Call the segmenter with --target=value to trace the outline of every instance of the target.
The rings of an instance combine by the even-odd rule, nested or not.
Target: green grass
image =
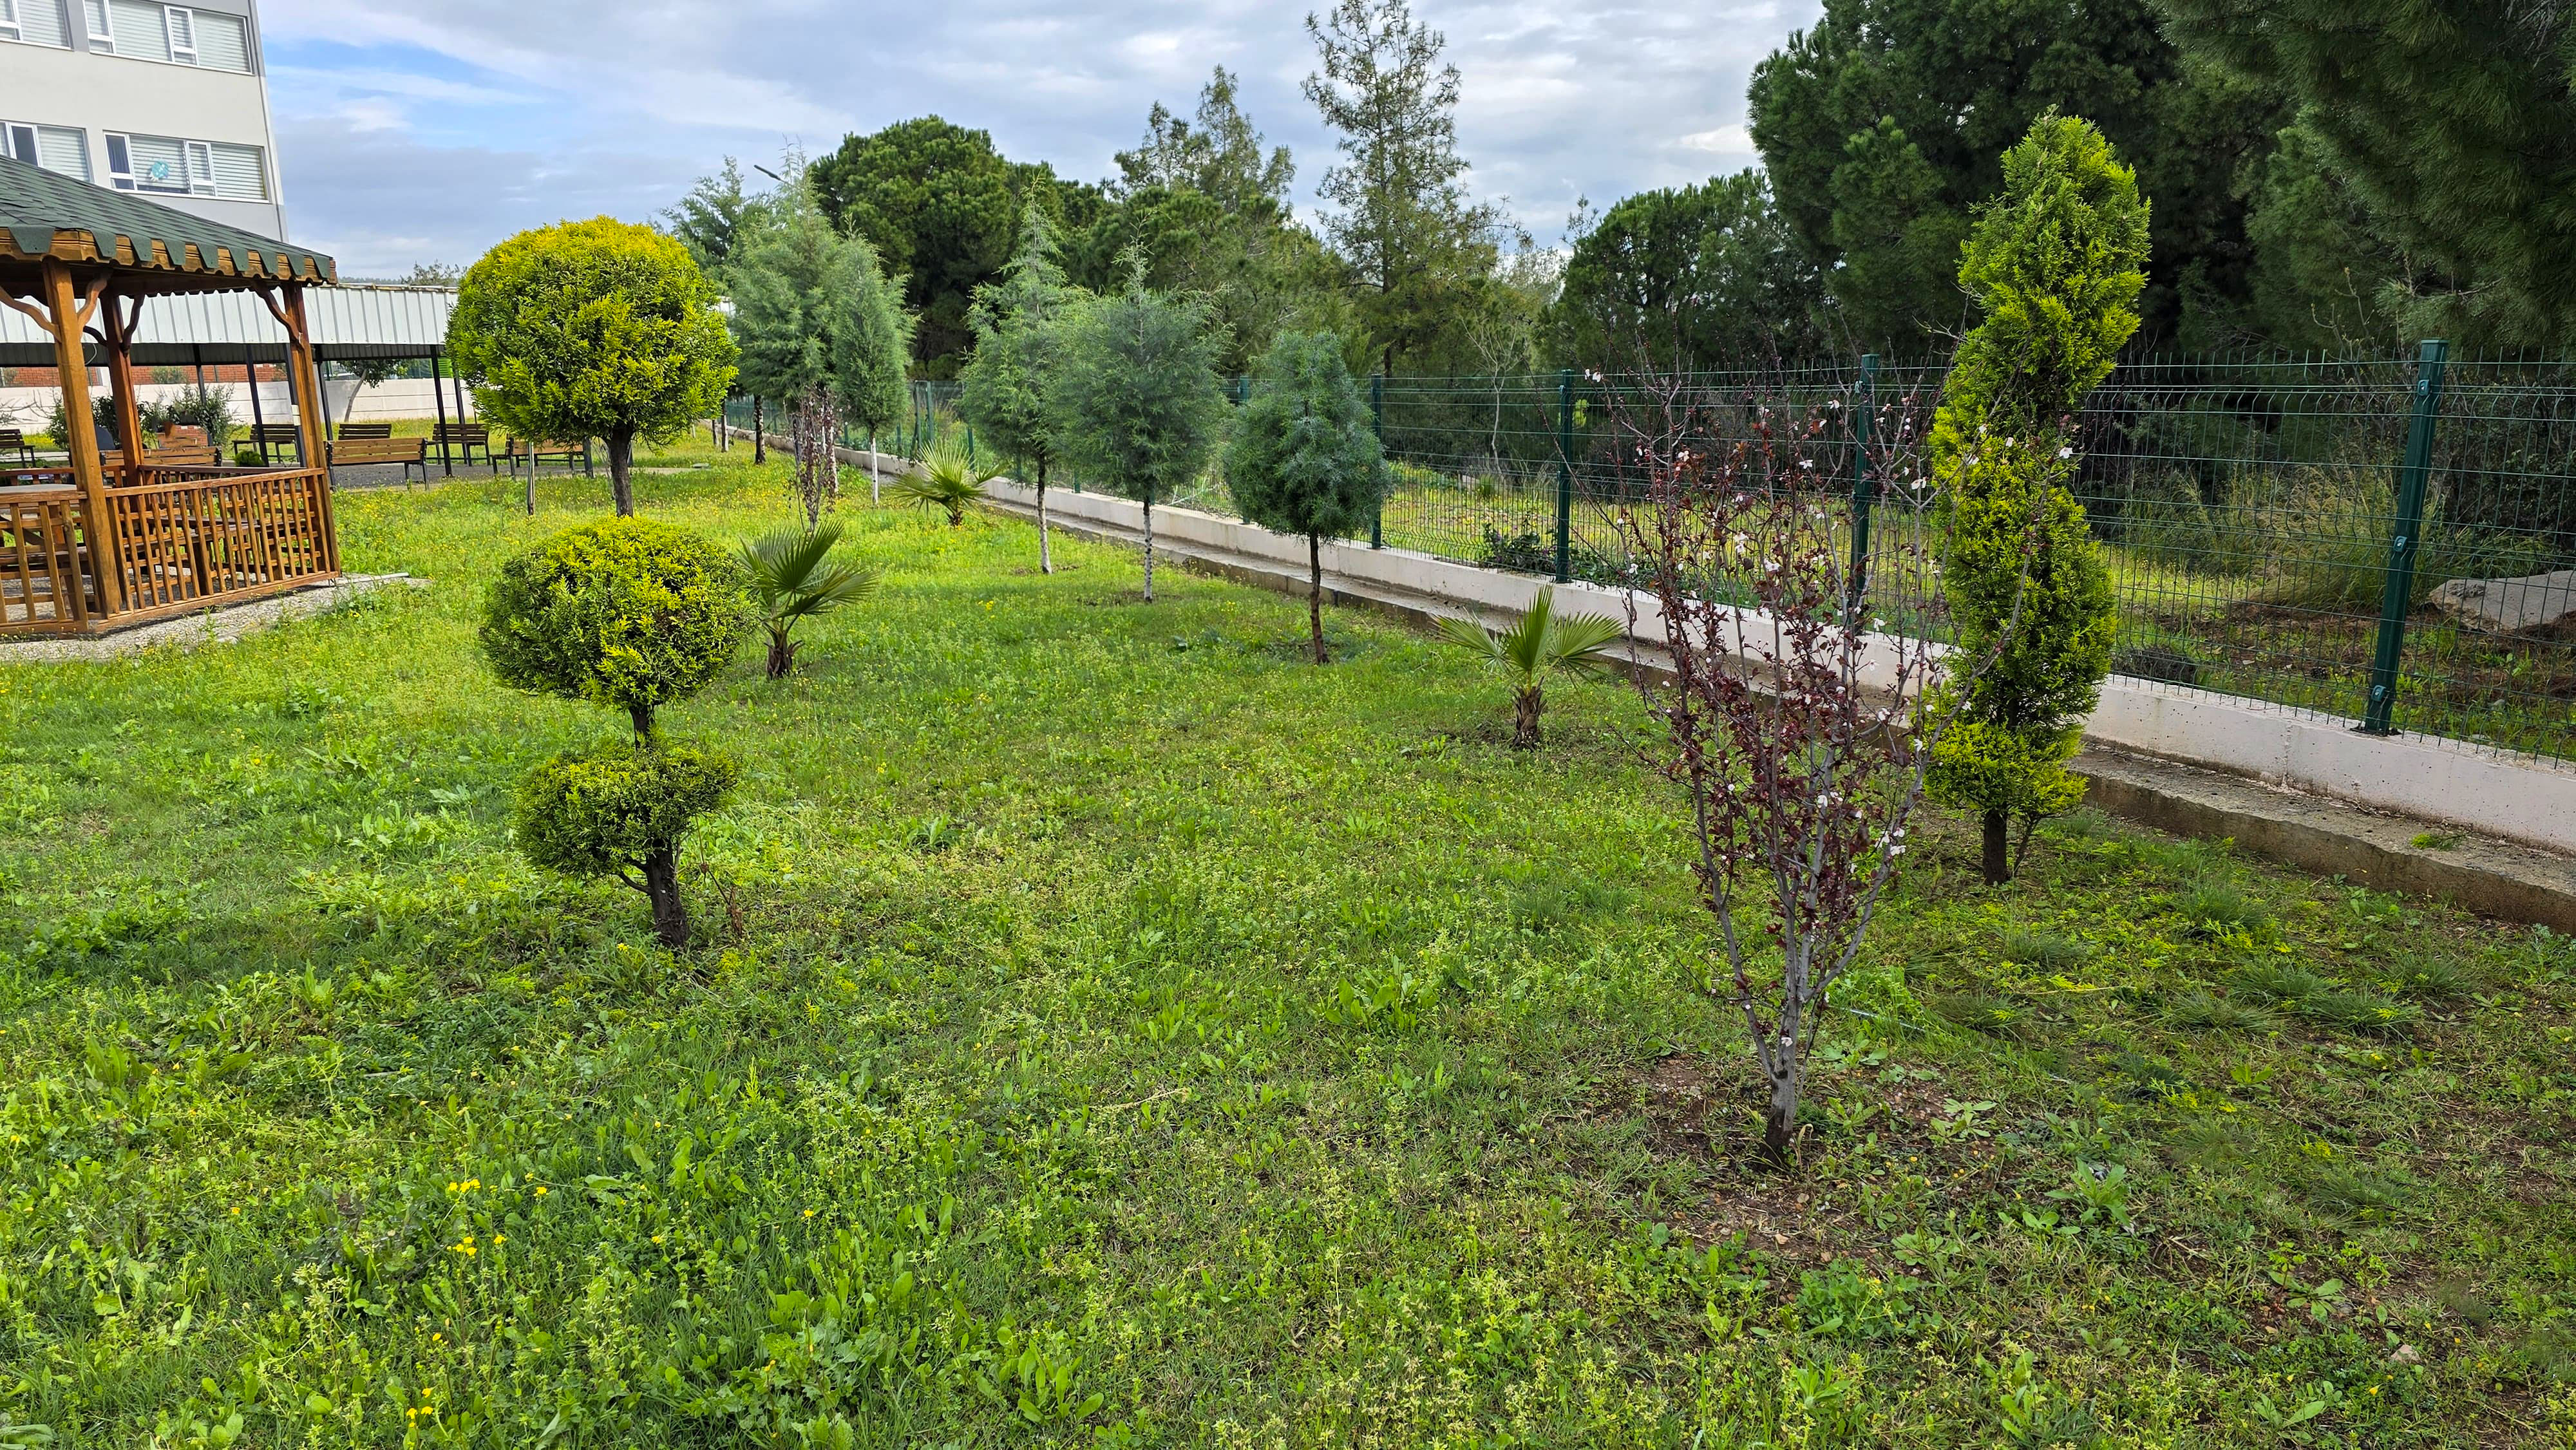
[[[738,755],[747,785],[689,846],[686,887],[706,941],[678,960],[653,948],[640,896],[531,873],[505,839],[511,783],[541,756],[623,728],[597,711],[496,690],[470,642],[479,584],[512,549],[603,510],[606,482],[548,476],[530,521],[509,479],[342,496],[346,563],[430,580],[224,648],[0,673],[0,1410],[68,1445],[1831,1445],[2565,1444],[2575,1432],[2575,952],[2567,943],[2078,817],[2044,828],[2018,885],[1982,888],[1967,833],[1935,825],[1823,1036],[1801,1169],[1763,1169],[1740,1027],[1697,986],[1709,953],[1672,798],[1637,761],[1647,717],[1616,684],[1552,688],[1546,749],[1511,751],[1503,692],[1463,655],[1364,614],[1334,616],[1335,665],[1300,664],[1304,602],[1174,573],[1141,605],[1132,554],[1064,540],[1050,579],[1023,524],[851,507],[854,546],[888,571],[881,596],[812,630],[795,680],[764,684],[753,660],[663,726]],[[639,476],[647,513],[741,538],[786,517],[785,475],[734,452],[714,468]]]

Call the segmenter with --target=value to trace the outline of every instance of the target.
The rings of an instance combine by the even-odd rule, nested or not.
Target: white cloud
[[[1673,144],[1688,149],[1724,155],[1749,155],[1756,151],[1747,124],[1735,123],[1713,129],[1682,136]]]
[[[421,245],[458,261],[525,224],[604,211],[641,220],[729,154],[765,161],[792,138],[819,156],[842,137],[929,112],[990,132],[1004,153],[1080,179],[1104,175],[1157,100],[1186,113],[1209,68],[1220,63],[1242,75],[1244,105],[1273,142],[1294,148],[1303,204],[1332,158],[1331,142],[1297,88],[1315,61],[1302,21],[1323,0],[902,0],[643,0],[610,13],[570,0],[376,0],[354,8],[322,0],[267,0],[263,6],[291,220],[301,237],[346,236],[406,267],[393,250]],[[1819,11],[1821,0],[1758,0],[1712,7],[1643,0],[1415,0],[1416,15],[1444,32],[1464,81],[1458,135],[1478,195],[1503,196],[1544,241],[1581,194],[1600,204],[1640,189],[1690,182],[1752,159],[1742,91],[1752,66]],[[395,164],[411,179],[390,187],[368,168]]]

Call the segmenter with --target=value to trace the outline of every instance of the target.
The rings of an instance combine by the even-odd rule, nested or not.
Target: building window
[[[0,0],[0,40],[61,48],[69,46],[69,37],[65,27],[64,0]]]
[[[85,133],[82,129],[0,120],[0,153],[27,164],[86,181],[91,178]]]
[[[264,202],[270,199],[264,151],[255,146],[110,132],[106,134],[109,181],[116,189],[149,193],[198,196],[226,200]]]
[[[107,0],[82,0],[88,47],[94,52],[113,54],[115,50]]]
[[[90,13],[92,48],[132,58],[245,73],[250,69],[247,26],[242,16],[139,0],[83,0]],[[98,37],[103,30],[108,35],[103,45]]]

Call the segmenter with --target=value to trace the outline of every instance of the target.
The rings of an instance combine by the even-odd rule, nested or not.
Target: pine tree
[[[2065,481],[2072,475],[2071,417],[2136,329],[2148,247],[2148,210],[2128,169],[2089,121],[2047,115],[2004,158],[2004,189],[1978,218],[1958,278],[1984,317],[1958,347],[1931,437],[1932,466],[1950,511],[1943,583],[1963,657],[1979,665],[1925,706],[1935,717],[1955,711],[1927,783],[1936,799],[1981,813],[1987,881],[2010,880],[2009,823],[2029,825],[2082,799],[2083,782],[2066,771],[2109,665],[2115,602],[2106,564]]]
[[[2276,232],[2306,232],[2349,257],[2332,214],[2337,189],[2358,202],[2392,266],[2375,287],[2382,311],[2412,335],[2443,335],[2493,347],[2554,348],[2576,341],[2576,10],[2562,4],[2508,4],[2490,0],[2161,0],[2177,42],[2286,93],[2335,186],[2320,188],[2306,218],[2279,217],[2268,224]],[[2320,248],[2304,264],[2328,272],[2339,257]]]
[[[1046,504],[1050,467],[1057,453],[1046,404],[1047,387],[1058,356],[1054,329],[1084,294],[1068,285],[1054,255],[1054,233],[1043,212],[1033,206],[1025,212],[1018,250],[1002,278],[979,289],[969,318],[976,338],[975,353],[961,374],[960,413],[1003,455],[1017,457],[1033,469],[1042,573],[1052,573]]]
[[[1167,297],[1145,287],[1141,257],[1131,257],[1127,284],[1122,291],[1073,306],[1056,328],[1058,357],[1046,390],[1049,433],[1070,469],[1139,500],[1144,510],[1144,598],[1153,599],[1153,504],[1194,482],[1211,458],[1223,429],[1227,406],[1214,365],[1218,350],[1206,303],[1197,297]]]
[[[1276,532],[1303,535],[1310,545],[1310,629],[1314,663],[1329,662],[1321,624],[1322,578],[1320,548],[1323,538],[1348,536],[1368,524],[1385,494],[1387,470],[1368,405],[1343,361],[1341,340],[1329,333],[1283,333],[1275,340],[1254,379],[1251,394],[1236,420],[1225,457],[1227,482],[1234,501],[1248,519]]]
[[[1493,272],[1497,254],[1493,236],[1502,219],[1493,207],[1471,203],[1459,181],[1469,168],[1456,149],[1454,115],[1461,87],[1457,67],[1439,63],[1445,37],[1412,17],[1405,0],[1339,0],[1327,17],[1307,16],[1323,69],[1304,81],[1304,93],[1335,132],[1344,161],[1326,171],[1319,191],[1340,210],[1325,221],[1327,237],[1362,286],[1362,315],[1382,350],[1382,370],[1392,373],[1400,360],[1433,347],[1463,314],[1462,302]]]

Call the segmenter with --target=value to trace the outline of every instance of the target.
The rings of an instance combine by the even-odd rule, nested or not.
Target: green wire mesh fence
[[[2106,553],[2119,599],[2115,673],[2472,745],[2576,760],[2576,363],[2451,358],[2429,343],[2416,353],[2340,358],[2160,357],[2125,363],[2089,397],[2076,421],[2076,492]],[[1369,543],[1551,578],[1615,582],[1627,566],[1619,535],[1621,413],[1638,407],[1639,380],[1555,373],[1500,377],[1388,377],[1370,382],[1394,481]],[[1923,429],[1939,399],[1940,367],[1855,364],[1657,380],[1743,401],[1739,413],[1822,420],[1815,465],[1854,482],[1847,521],[1874,571],[1907,567],[1888,538],[1868,531],[1869,499],[1923,480],[1874,478],[1852,423]],[[874,439],[876,448],[917,459],[974,445],[951,383],[915,383],[910,417]],[[1157,503],[1234,513],[1218,468],[1186,496]],[[1947,626],[1936,598],[1931,613],[1896,623],[1940,637]]]

